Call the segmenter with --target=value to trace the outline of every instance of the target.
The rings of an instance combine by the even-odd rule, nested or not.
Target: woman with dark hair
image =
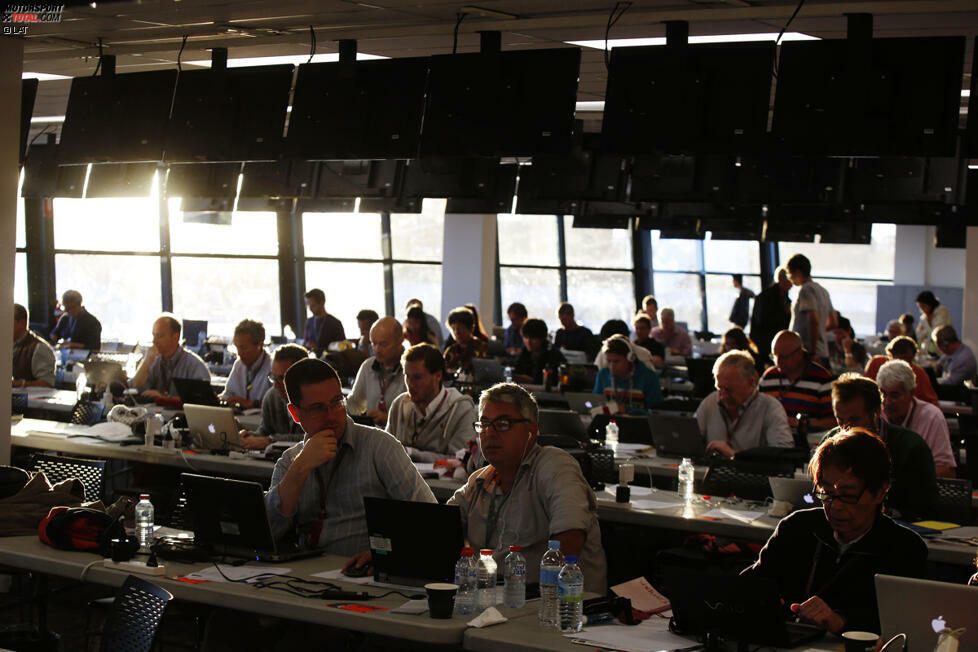
[[[934,357],[939,353],[936,344],[931,336],[932,332],[945,325],[952,325],[950,314],[946,307],[942,305],[933,292],[926,290],[918,294],[915,300],[917,305],[921,312],[916,331],[917,340],[921,347]]]
[[[536,318],[529,318],[522,324],[521,333],[524,344],[524,349],[517,359],[514,366],[514,379],[518,382],[538,384],[543,384],[543,373],[545,369],[557,370],[561,364],[566,364],[566,360],[562,353],[551,346],[548,340],[548,329],[546,324],[543,320]]]
[[[610,319],[603,324],[599,332],[599,336],[602,342],[606,340],[613,335],[619,334],[627,337],[631,334],[627,324],[622,319]]]
[[[473,314],[474,318],[473,337],[486,341],[488,341],[489,338],[480,316],[477,308],[474,303],[466,303],[463,307],[469,310]]]
[[[755,366],[759,375],[763,375],[768,363],[759,353],[758,348],[754,342],[750,339],[741,327],[735,326],[724,333],[722,340],[721,353],[725,353],[732,350],[740,350],[748,352],[754,360]]]
[[[663,399],[659,378],[657,373],[644,364],[636,355],[634,346],[625,335],[614,335],[606,340],[601,350],[607,365],[599,370],[596,379],[593,393],[605,395],[607,401],[617,403],[620,411],[642,414],[646,412]]]
[[[437,336],[429,330],[426,318],[423,309],[417,306],[413,306],[407,313],[407,318],[404,325],[404,339],[408,341],[412,346],[423,343],[431,344],[437,347]]]
[[[883,514],[882,509],[890,484],[890,456],[886,446],[878,436],[863,428],[851,428],[825,440],[816,451],[810,465],[816,496],[822,503],[821,508],[801,509],[782,519],[753,565],[743,571],[743,575],[767,578],[777,583],[785,609],[802,620],[838,633],[848,630],[880,631],[874,578],[876,574],[923,577],[928,549],[919,536]]]

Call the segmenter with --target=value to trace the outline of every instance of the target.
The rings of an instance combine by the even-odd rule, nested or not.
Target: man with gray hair
[[[464,486],[457,490],[447,504],[459,506],[466,538],[475,548],[492,548],[497,562],[501,566],[510,546],[521,546],[527,563],[527,583],[539,582],[540,561],[551,540],[559,540],[564,555],[577,555],[584,575],[585,590],[603,594],[606,589],[606,564],[597,517],[596,500],[576,461],[567,452],[554,447],[537,445],[538,407],[533,397],[519,385],[503,383],[495,385],[482,393],[479,403],[479,419],[474,425],[480,436],[481,449],[490,465],[472,473]]]
[[[220,396],[223,400],[244,408],[260,407],[263,398],[273,384],[268,377],[271,372],[272,357],[264,350],[265,328],[261,322],[245,318],[235,326],[232,342],[237,352],[237,357],[230,371],[225,389]]]
[[[785,411],[777,399],[758,391],[758,375],[752,356],[743,350],[729,351],[718,358],[713,368],[716,390],[704,399],[695,414],[700,430],[707,442],[707,449],[731,458],[739,451],[760,447],[792,447],[794,442]]]
[[[82,296],[77,290],[68,290],[62,294],[62,303],[64,312],[51,334],[51,340],[62,348],[77,348],[98,351],[101,346],[101,335],[102,327],[98,319],[89,313],[82,304]]]
[[[894,319],[887,322],[886,331],[883,337],[884,341],[891,341],[901,336],[905,336],[904,325],[898,320]]]
[[[938,383],[942,385],[959,385],[968,380],[974,380],[976,376],[976,359],[972,349],[960,341],[954,328],[950,325],[944,325],[934,330],[932,336],[935,344],[943,355],[937,363],[935,369],[938,375]]]
[[[916,381],[914,372],[908,363],[902,360],[891,360],[880,367],[877,376],[877,380],[883,400],[882,418],[888,423],[903,427],[917,433],[929,446],[934,460],[936,475],[940,477],[955,477],[956,463],[950,442],[949,431],[945,417],[940,409],[929,403],[922,401],[914,396]]]
[[[676,356],[688,356],[692,354],[692,344],[688,332],[683,328],[675,324],[675,313],[671,307],[663,307],[659,313],[659,326],[652,329],[650,336],[664,345],[667,353]]]

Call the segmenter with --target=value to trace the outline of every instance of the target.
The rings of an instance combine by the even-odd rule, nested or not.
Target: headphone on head
[[[631,342],[623,335],[617,334],[608,339],[611,341],[619,341],[623,343],[626,348],[627,352],[624,357],[628,362],[633,362],[637,359]]]

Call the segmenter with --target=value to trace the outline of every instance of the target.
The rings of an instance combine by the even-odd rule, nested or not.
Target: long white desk
[[[152,577],[144,576],[147,580],[162,587],[181,600],[305,622],[436,644],[461,645],[467,621],[472,617],[456,616],[445,620],[431,619],[427,613],[419,615],[392,614],[388,611],[406,602],[404,597],[393,595],[366,602],[387,609],[368,613],[355,613],[325,606],[337,602],[359,602],[355,600],[329,601],[296,597],[281,591],[256,588],[246,584],[224,582],[188,583],[175,579],[205,568],[211,564],[185,564],[164,560],[167,576]],[[121,586],[127,576],[127,572],[105,568],[97,554],[57,550],[40,542],[36,536],[0,538],[0,563],[79,581],[87,564],[95,562],[84,576],[85,581],[113,587]],[[341,568],[347,559],[331,555],[273,565],[291,569],[290,575],[313,579],[314,573]],[[380,595],[390,589],[338,582],[345,591],[365,591],[373,595]],[[497,607],[507,617],[517,617],[536,612],[536,606],[532,603],[521,609],[509,609],[501,605]],[[247,564],[259,572],[263,564]],[[423,589],[404,593],[424,593]]]

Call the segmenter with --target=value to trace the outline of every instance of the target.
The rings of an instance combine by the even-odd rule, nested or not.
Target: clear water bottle
[[[455,599],[455,605],[454,614],[467,615],[474,613],[476,606],[477,590],[475,570],[472,563],[475,550],[470,547],[464,547],[455,568],[455,583],[458,587]]]
[[[549,550],[542,556],[540,570],[540,586],[541,602],[539,614],[539,620],[541,624],[551,627],[557,627],[558,607],[558,576],[564,564],[564,557],[560,550],[560,542],[552,539],[548,544]]]
[[[481,549],[477,575],[477,601],[478,605],[477,610],[481,612],[490,607],[496,605],[496,581],[497,565],[493,557],[493,549]]]
[[[135,508],[136,534],[139,541],[141,552],[148,552],[154,540],[154,508],[151,502],[149,494],[140,494],[140,499]]]
[[[559,621],[559,628],[561,632],[579,632],[583,624],[583,574],[577,564],[577,556],[568,554],[565,564],[559,574],[558,579]]]
[[[679,488],[680,495],[686,500],[692,500],[694,493],[694,466],[689,458],[683,458],[678,470]]]
[[[76,400],[82,400],[87,389],[87,376],[83,368],[77,374],[75,383],[76,391]]]
[[[505,366],[503,372],[504,370],[504,379],[506,383],[513,383],[513,372],[514,370],[512,366]]]
[[[619,428],[614,419],[610,419],[605,429],[605,443],[606,447],[610,448],[614,451],[617,451],[617,446],[619,442],[618,435],[619,437]]]
[[[163,417],[161,411],[157,410],[149,417],[145,426],[145,446],[152,446],[156,445],[156,437],[162,435],[163,421]]]
[[[510,546],[510,552],[504,560],[504,606],[512,608],[520,608],[524,606],[526,601],[526,561],[522,554],[520,546]]]

